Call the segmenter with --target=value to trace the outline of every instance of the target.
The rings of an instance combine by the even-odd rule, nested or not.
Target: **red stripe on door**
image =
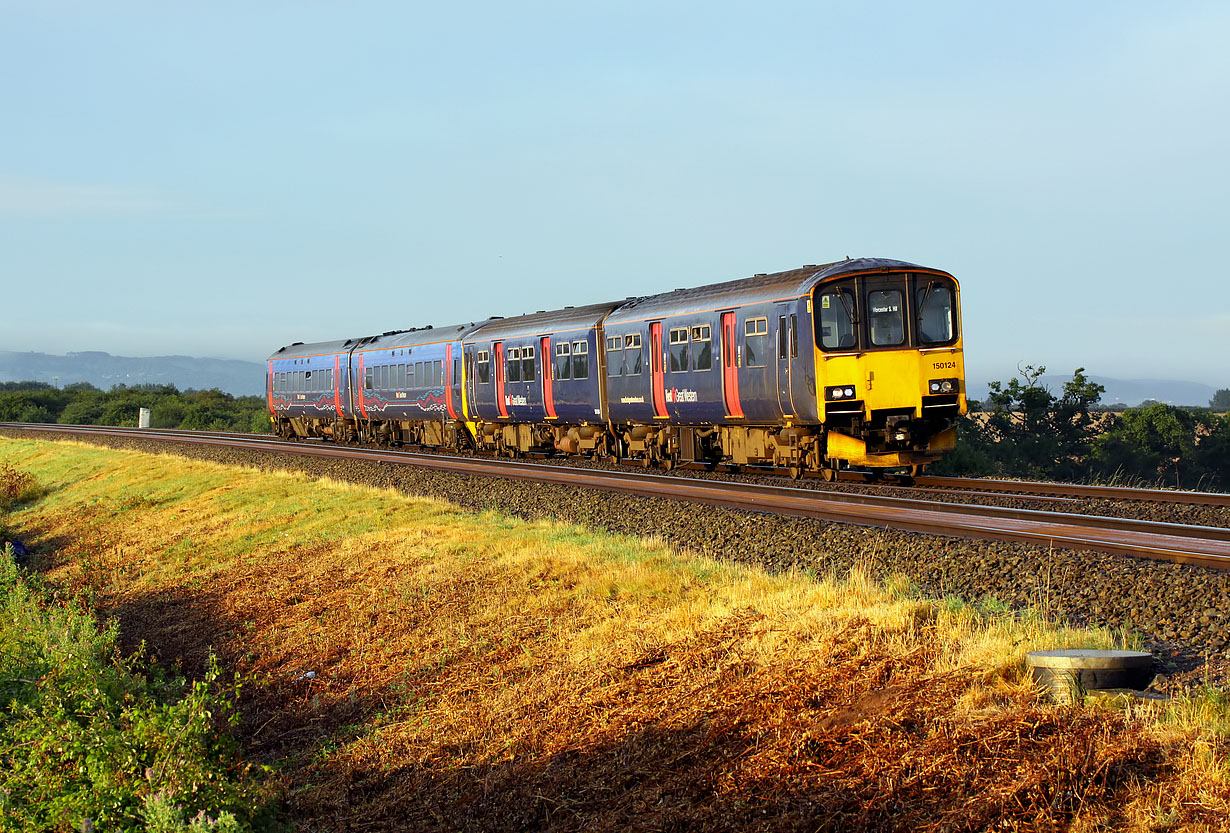
[[[503,343],[494,343],[494,352],[496,387],[496,397],[500,417],[508,418],[508,413],[505,398],[504,359]]]
[[[364,418],[368,418],[365,405],[364,383],[365,379],[364,358],[360,352],[359,357],[357,379],[352,380],[358,390],[358,401],[360,410]]]
[[[344,417],[341,400],[341,385],[342,383],[340,371],[340,355],[335,356],[334,389],[334,403],[335,409],[339,417]]]
[[[721,317],[722,337],[722,356],[724,397],[728,415],[732,417],[743,417],[739,395],[737,356],[737,347],[735,339],[735,316],[733,312],[723,313]]]
[[[668,416],[665,405],[664,386],[664,370],[662,350],[662,326],[660,322],[650,323],[650,352],[652,395],[655,417],[664,418]]]
[[[445,374],[446,396],[446,406],[448,414],[451,419],[457,418],[453,402],[453,382],[454,384],[452,369],[452,344],[447,344],[446,348],[444,374]]]
[[[553,366],[552,355],[550,351],[550,338],[542,337],[540,342],[542,361],[542,380],[544,405],[548,419],[558,419],[554,406],[553,397],[553,382],[552,378]]]

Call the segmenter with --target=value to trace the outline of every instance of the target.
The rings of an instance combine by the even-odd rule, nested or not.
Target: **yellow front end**
[[[830,319],[828,329],[822,319],[815,353],[818,413],[825,426],[825,456],[827,465],[914,469],[935,461],[955,446],[955,419],[967,412],[962,342],[957,329],[959,325],[955,281],[951,281],[950,334],[942,345],[926,345],[927,334],[912,305],[880,315],[882,321],[895,314],[897,322],[911,322],[893,340],[903,342],[900,347],[887,348],[874,346],[876,313],[888,309],[884,287],[896,286],[887,276],[866,290],[860,282],[838,312],[831,312],[840,299],[833,288],[827,301],[822,297],[823,289],[817,289],[817,310]],[[910,277],[910,291],[890,296],[926,305],[934,295],[925,295],[927,275]],[[826,333],[834,340],[826,349],[824,342]],[[850,321],[833,320],[849,314]],[[846,341],[855,338],[853,349]]]

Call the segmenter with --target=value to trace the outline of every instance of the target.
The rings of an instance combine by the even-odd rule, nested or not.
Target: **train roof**
[[[545,311],[513,317],[490,319],[482,325],[478,335],[485,340],[492,340],[594,329],[614,309],[622,302],[605,302],[576,307],[567,307],[557,310]]]
[[[858,258],[818,265],[811,265],[776,273],[756,275],[752,277],[632,299],[626,301],[608,317],[607,324],[629,323],[680,314],[730,308],[780,299],[794,298],[811,290],[816,284],[848,275],[906,270],[941,271],[902,261],[879,258]]]
[[[306,343],[298,342],[283,347],[273,353],[267,360],[277,360],[343,353],[349,348],[344,346],[345,342],[341,340]]]
[[[326,355],[345,354],[354,349],[362,351],[411,347],[460,339],[481,327],[482,323],[471,322],[466,324],[441,327],[428,326],[342,340],[307,343],[299,342],[283,347],[270,356],[270,360]]]

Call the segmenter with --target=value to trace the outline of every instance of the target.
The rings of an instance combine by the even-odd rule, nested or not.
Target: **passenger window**
[[[588,342],[584,341],[579,341],[572,344],[572,375],[573,379],[589,379],[589,371]]]
[[[767,362],[768,335],[767,330],[767,318],[760,317],[745,320],[744,365],[750,367],[758,367],[765,366]]]
[[[606,351],[607,373],[608,377],[622,376],[624,372],[623,339],[621,336],[609,336],[606,341]]]
[[[570,346],[568,342],[563,342],[555,344],[555,376],[557,379],[566,380],[571,378],[571,365]]]
[[[684,372],[688,370],[688,328],[683,328],[669,330],[669,336],[670,372]]]
[[[922,344],[941,344],[951,342],[954,338],[955,328],[953,312],[953,298],[951,289],[933,282],[924,288],[920,287],[917,291],[918,325],[919,339]]]
[[[367,391],[373,389],[373,368],[366,368],[364,374],[364,387]]]
[[[857,345],[855,326],[857,308],[854,293],[845,286],[828,290],[819,296],[819,314],[817,318],[819,342],[822,348],[827,350],[854,349]]]
[[[893,346],[902,344],[905,339],[902,294],[899,290],[878,290],[868,292],[870,342],[875,346]]]
[[[711,370],[712,364],[711,329],[709,325],[699,325],[691,328],[692,352],[692,370]]]
[[[531,382],[535,380],[535,347],[521,347],[522,367],[522,380],[526,382]]]
[[[443,385],[443,363],[441,359],[433,362],[433,380],[432,385],[438,387]]]
[[[508,349],[507,357],[506,380],[509,382],[521,382],[521,361],[520,350],[516,348]]]
[[[397,388],[404,390],[407,386],[407,370],[406,365],[402,364],[397,366]]]
[[[490,382],[490,364],[489,351],[479,351],[477,354],[477,374],[479,382],[485,384]]]
[[[624,348],[625,360],[625,371],[627,375],[640,375],[642,371],[641,342],[641,335],[637,333],[625,336]]]
[[[424,362],[415,362],[415,380],[418,387],[426,387],[428,384],[424,369]]]

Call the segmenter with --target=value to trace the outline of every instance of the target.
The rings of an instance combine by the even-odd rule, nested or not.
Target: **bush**
[[[7,462],[0,466],[0,510],[7,511],[14,509],[19,505],[35,499],[42,494],[42,488],[33,476],[16,468]]]
[[[100,830],[237,831],[253,829],[254,809],[267,803],[250,771],[235,759],[233,743],[221,728],[235,721],[234,692],[222,692],[216,661],[211,660],[205,679],[189,685],[139,673],[136,660],[117,656],[117,625],[99,629],[90,614],[74,602],[45,604],[9,558],[0,558],[0,831],[54,831],[87,827]]]

